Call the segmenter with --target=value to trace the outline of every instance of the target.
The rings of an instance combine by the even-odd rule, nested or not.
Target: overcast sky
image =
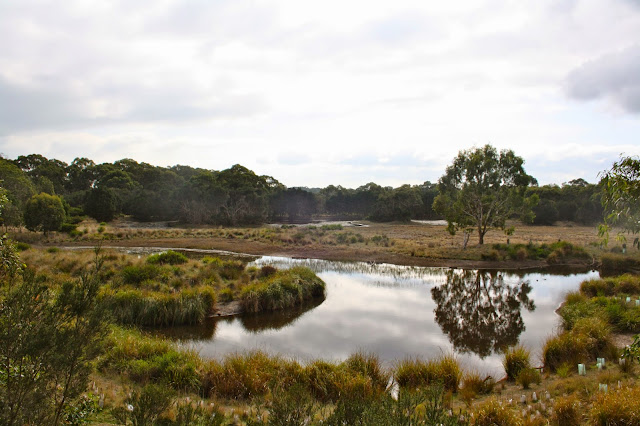
[[[526,160],[525,169],[542,183],[560,183],[580,177],[592,182],[621,155],[640,155],[640,0],[562,0],[368,1],[237,0],[61,1],[0,0],[0,153],[9,158],[35,153],[69,162],[76,157],[89,157],[98,163],[127,158],[162,166],[181,164],[219,170],[240,162],[260,174],[270,174],[288,186],[360,185],[372,181],[389,186],[438,180],[459,150],[487,144],[512,149]]]

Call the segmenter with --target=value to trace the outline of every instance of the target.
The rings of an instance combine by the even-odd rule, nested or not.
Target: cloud
[[[570,72],[566,81],[566,89],[569,96],[578,100],[585,100],[606,99],[629,113],[640,113],[640,45],[634,45],[623,50],[606,54],[586,63]]]

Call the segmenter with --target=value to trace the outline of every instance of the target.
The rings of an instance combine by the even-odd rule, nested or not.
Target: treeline
[[[1,214],[4,226],[21,226],[25,224],[25,214],[33,197],[43,193],[60,198],[67,218],[88,215],[99,221],[109,221],[122,214],[131,216],[139,221],[177,221],[192,224],[233,225],[259,224],[271,221],[300,222],[316,217],[356,220],[367,219],[375,221],[407,221],[413,219],[439,219],[432,209],[433,200],[438,194],[437,184],[429,182],[419,185],[405,185],[395,188],[370,183],[354,189],[331,185],[324,188],[288,188],[271,176],[259,175],[240,165],[219,171],[184,166],[160,167],[125,159],[109,163],[96,164],[88,158],[77,158],[70,164],[36,154],[32,154],[14,159],[0,159],[0,178],[8,200]],[[554,185],[528,188],[541,198],[535,213],[539,224],[551,223],[557,219],[591,223],[602,220],[599,187],[577,179],[561,186]],[[41,198],[38,203],[54,203],[49,199]],[[31,219],[35,223],[44,218]]]

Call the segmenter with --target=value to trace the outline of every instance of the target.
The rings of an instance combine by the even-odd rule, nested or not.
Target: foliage
[[[521,425],[522,421],[518,418],[513,410],[509,407],[503,404],[494,397],[489,399],[477,407],[473,412],[473,419],[471,424],[475,426],[512,426]]]
[[[553,407],[552,424],[559,426],[578,426],[583,424],[582,408],[579,400],[574,394],[569,396],[565,396],[557,399]]]
[[[255,312],[267,310],[275,310],[300,304],[304,301],[320,297],[324,297],[325,291],[325,283],[313,273],[310,269],[302,267],[296,267],[285,271],[280,271],[275,274],[268,277],[263,281],[251,284],[242,289],[240,297],[243,308],[248,312]]]
[[[491,228],[505,228],[506,220],[519,213],[523,218],[530,215],[531,207],[537,203],[537,197],[524,198],[524,192],[529,185],[535,183],[535,179],[525,173],[523,166],[524,160],[516,155],[510,150],[504,150],[499,153],[490,144],[483,147],[461,151],[438,182],[439,195],[434,200],[433,209],[447,219],[449,231],[453,233],[462,228],[475,227],[478,233],[479,244],[483,244],[485,233]]]
[[[530,367],[530,351],[520,345],[514,347],[510,347],[505,350],[503,360],[503,366],[507,375],[507,379],[510,381],[515,381],[518,376],[519,376],[520,372]]]
[[[406,359],[399,362],[395,369],[395,379],[400,387],[412,390],[439,383],[444,386],[445,391],[457,392],[462,374],[461,368],[457,360],[451,356],[442,356],[439,359],[425,362],[417,359]]]
[[[602,394],[597,397],[590,411],[590,416],[593,424],[605,426],[610,425],[635,425],[640,424],[640,404],[637,403],[640,401],[640,387],[633,387],[631,388],[626,388]]]
[[[435,309],[435,319],[457,350],[476,353],[482,357],[487,356],[493,352],[516,343],[520,334],[525,329],[521,313],[522,307],[530,311],[536,307],[529,297],[532,288],[528,282],[523,282],[516,285],[508,285],[501,274],[489,271],[455,270],[451,269],[446,272],[446,282],[431,289],[432,298],[437,305]]]
[[[59,230],[65,219],[65,211],[61,200],[58,196],[41,193],[38,195],[34,195],[25,205],[24,217],[25,225],[28,229],[34,231],[41,230],[46,234],[51,231]]]
[[[633,241],[633,245],[640,247],[639,238],[635,237],[640,231],[640,157],[622,157],[619,161],[615,162],[611,168],[603,173],[601,183],[604,190],[602,201],[605,211],[605,220],[600,229],[600,233],[607,243],[610,228],[614,226],[620,228],[625,232],[634,236]],[[624,241],[626,239],[623,233],[619,233],[618,238]]]
[[[84,211],[90,216],[99,221],[103,221],[107,222],[113,220],[119,209],[119,205],[120,203],[114,189],[109,188],[100,186],[102,187],[93,188],[87,193],[85,202],[84,203]]]
[[[32,270],[20,271],[20,266],[14,265],[14,273],[4,275],[0,296],[0,405],[4,407],[0,415],[0,421],[4,424],[44,423],[57,424],[61,422],[69,405],[85,390],[92,362],[101,351],[100,343],[104,330],[103,314],[100,310],[96,296],[100,284],[97,278],[102,261],[97,251],[93,269],[82,274],[78,282],[64,282],[57,294],[53,293],[45,280],[35,275]]]
[[[152,255],[147,258],[147,262],[151,264],[166,264],[175,265],[187,263],[188,259],[184,254],[172,250],[168,250],[168,251]]]
[[[622,358],[626,361],[630,363],[634,360],[640,363],[640,335],[634,335],[634,341],[623,350]]]
[[[516,382],[521,385],[522,385],[523,389],[528,389],[532,383],[541,384],[541,375],[538,369],[527,367],[520,370],[516,378]]]
[[[171,392],[162,386],[151,384],[147,384],[140,390],[134,389],[129,397],[126,398],[123,405],[113,410],[112,413],[119,423],[125,425],[141,426],[152,425],[157,421],[164,411],[168,409],[172,401]]]

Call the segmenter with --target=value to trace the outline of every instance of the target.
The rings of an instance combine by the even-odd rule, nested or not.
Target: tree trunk
[[[478,228],[479,241],[479,245],[483,245],[484,243],[484,233],[481,227]]]

